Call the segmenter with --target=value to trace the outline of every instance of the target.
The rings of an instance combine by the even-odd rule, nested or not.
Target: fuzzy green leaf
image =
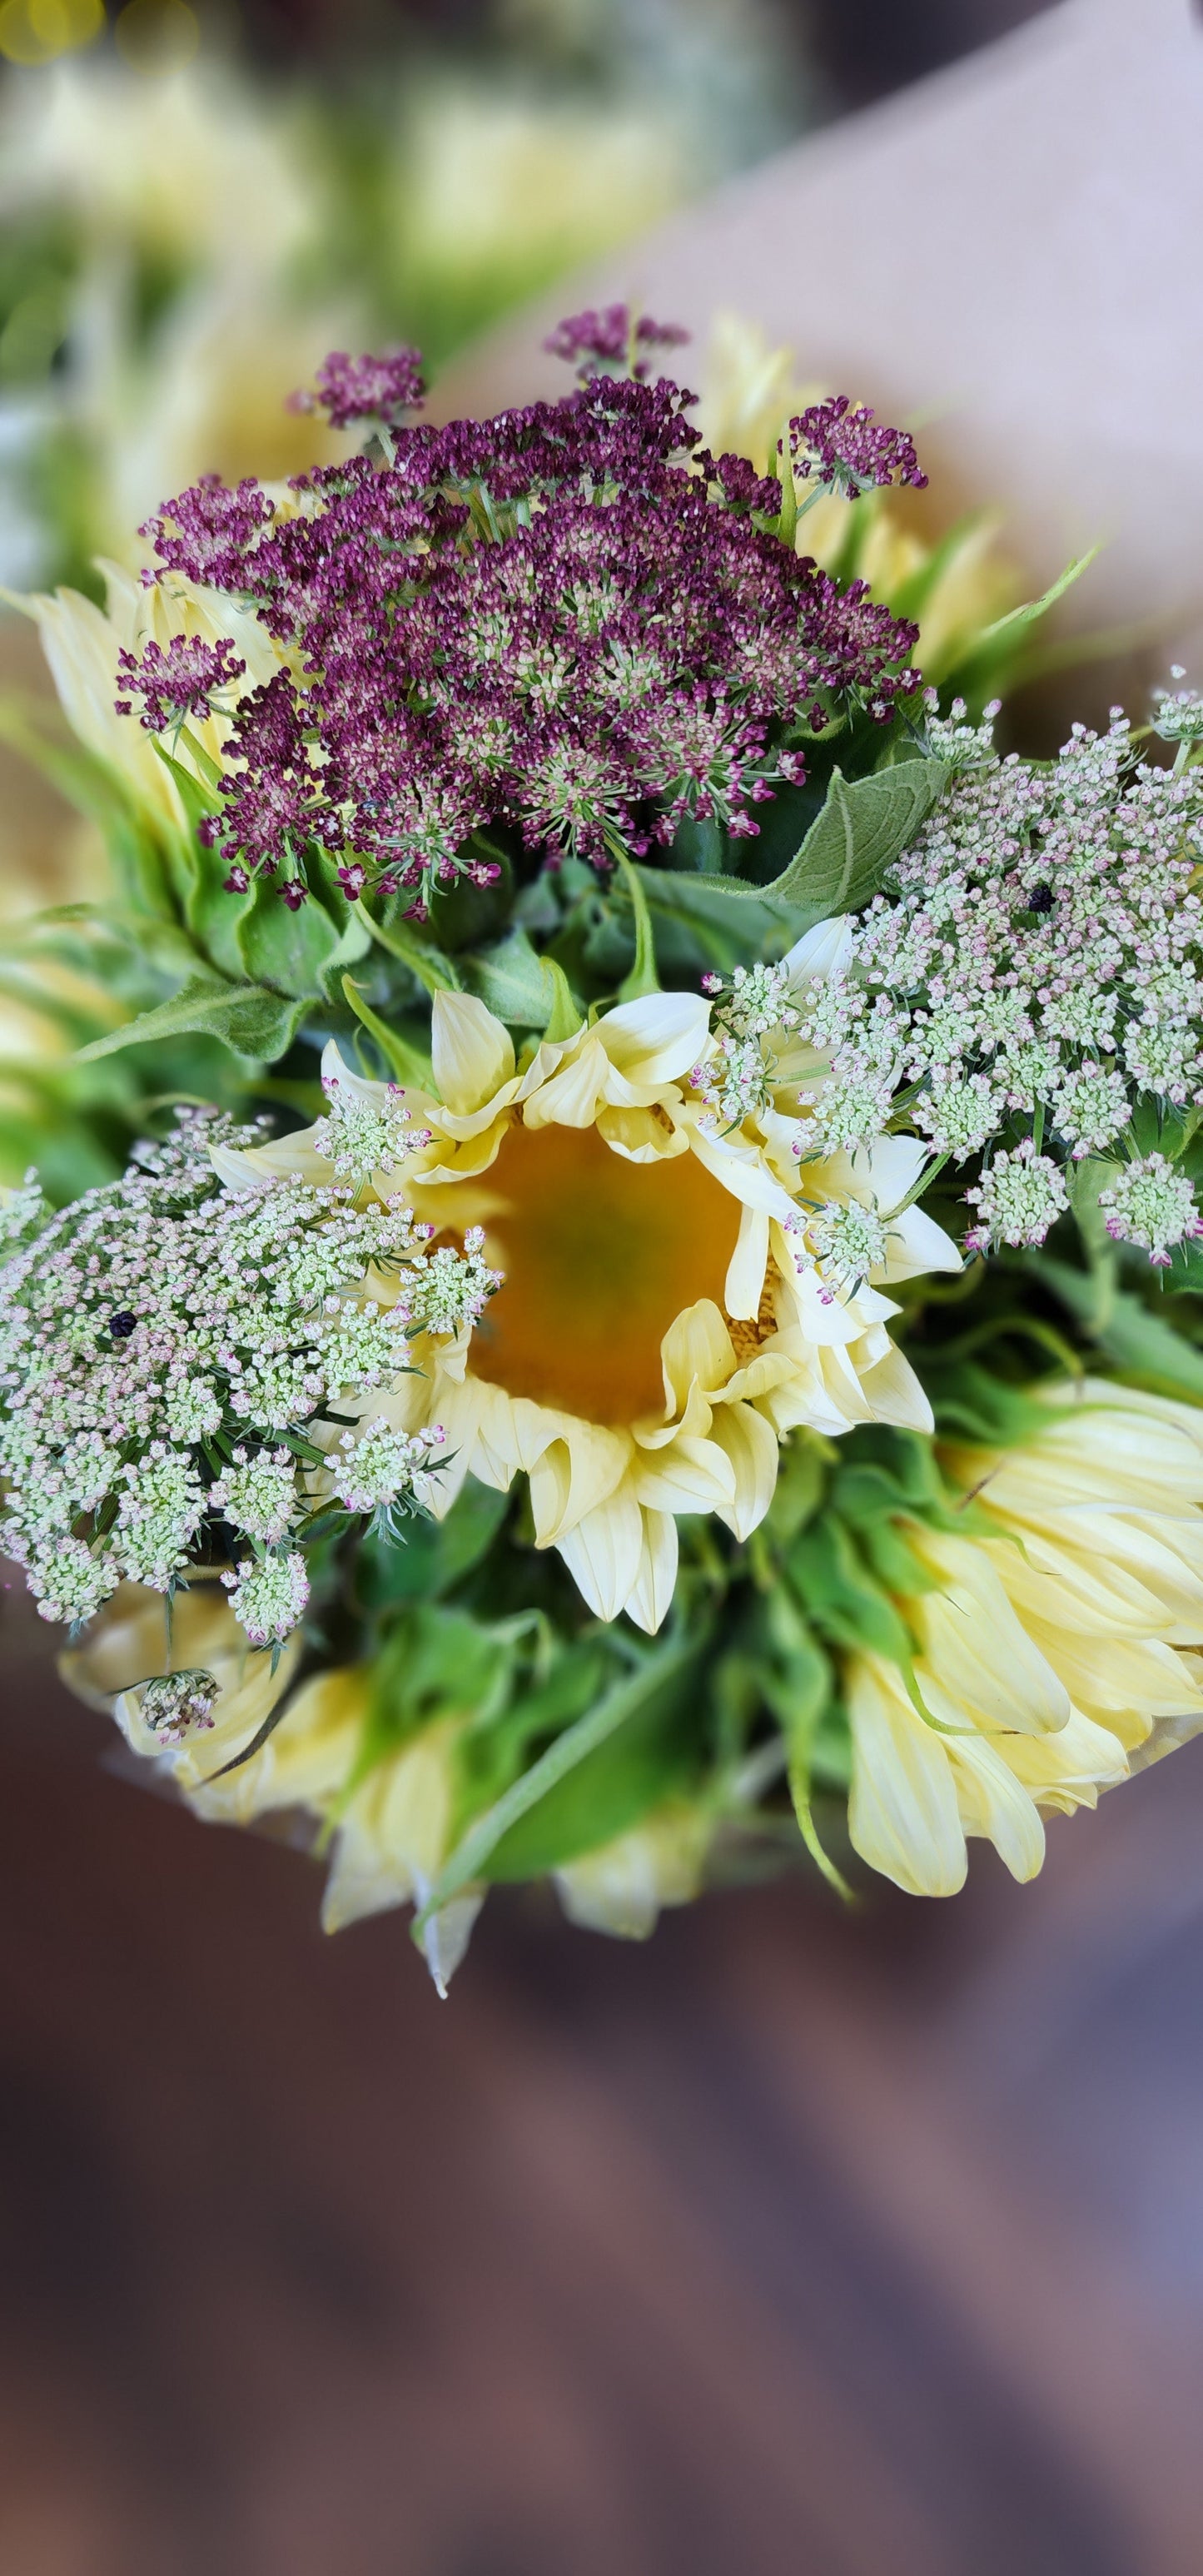
[[[859,778],[846,781],[837,763],[832,772],[825,803],[789,867],[760,894],[806,908],[815,918],[832,917],[861,907],[878,891],[888,870],[908,844],[942,793],[949,774],[945,765],[932,759],[906,760]]]
[[[789,865],[769,884],[757,886],[738,878],[711,873],[702,876],[643,868],[635,872],[650,905],[695,923],[722,923],[730,918],[730,898],[758,909],[769,938],[776,924],[783,924],[790,940],[816,921],[862,907],[880,887],[888,871],[942,795],[949,774],[945,764],[918,756],[849,780],[834,766],[823,806]]]
[[[572,1035],[582,1020],[562,971],[550,958],[538,954],[524,929],[518,926],[494,946],[462,958],[463,983],[501,1020],[513,1028],[548,1033],[550,1023],[557,1022],[556,1035]],[[566,997],[569,1026],[558,1027]]]
[[[81,1048],[75,1061],[88,1061],[135,1046],[188,1033],[201,1033],[215,1037],[239,1054],[261,1062],[273,1062],[287,1051],[303,1013],[303,1004],[254,985],[231,986],[195,978],[172,999]]]

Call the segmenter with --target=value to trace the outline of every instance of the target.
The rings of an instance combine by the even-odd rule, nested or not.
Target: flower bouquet
[[[67,595],[38,610],[91,795],[106,813],[122,893],[92,927],[160,995],[83,1050],[91,1066],[134,1049],[158,1074],[129,1169],[54,1209],[34,1177],[8,1197],[0,1330],[5,1539],[48,1619],[72,1623],[63,1670],[205,1819],[282,1817],[327,1860],[327,1925],[400,1903],[444,1987],[490,1883],[551,1876],[573,1920],[635,1936],[710,1880],[798,1854],[843,1890],[862,1862],[917,1894],[955,1891],[977,1834],[1023,1879],[1042,1864],[1045,1813],[1084,1805],[1203,1724],[1203,1411],[1199,973],[1203,702],[1180,688],[1040,763],[994,749],[991,687],[1048,601],[995,620],[965,653],[961,696],[923,684],[913,618],[812,559],[807,516],[842,499],[851,528],[892,489],[924,483],[911,439],[837,397],[783,419],[760,462],[703,447],[687,393],[653,368],[679,335],[617,308],[561,327],[577,389],[491,420],[424,425],[416,356],[329,360],[309,401],[366,436],[363,453],[277,488],[203,480],[151,523],[157,565],[119,625]]]

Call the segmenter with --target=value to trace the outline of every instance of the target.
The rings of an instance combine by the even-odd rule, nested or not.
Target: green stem
[[[372,915],[366,904],[360,904],[361,915],[372,937],[392,955],[407,966],[432,997],[439,992],[461,990],[460,978],[452,962],[436,947],[421,940],[406,924],[399,922],[387,927]]]
[[[922,1196],[951,1158],[946,1152],[937,1156],[933,1162],[925,1166],[911,1189],[896,1206],[882,1216],[882,1224],[889,1226]]]

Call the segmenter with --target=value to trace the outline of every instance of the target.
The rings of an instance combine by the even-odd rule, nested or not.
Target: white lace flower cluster
[[[1066,1203],[1062,1169],[1089,1156],[1137,1157],[1131,1114],[1143,1096],[1164,1115],[1203,1106],[1200,956],[1203,910],[1194,882],[1203,854],[1203,765],[1151,766],[1137,760],[1127,720],[1117,710],[1104,737],[1077,726],[1055,763],[996,756],[989,724],[969,726],[959,704],[946,722],[929,715],[930,746],[954,771],[945,796],[893,871],[890,886],[854,925],[839,971],[792,996],[801,1009],[796,1033],[825,1064],[813,1093],[816,1141],[830,1150],[853,1149],[867,1134],[904,1115],[938,1155],[960,1163],[988,1154],[970,1243],[1039,1242]],[[1118,1182],[1110,1205],[1113,1234],[1133,1211],[1128,1242],[1157,1245],[1154,1259],[1196,1231],[1193,1190],[1181,1174],[1150,1218],[1143,1193]],[[1172,720],[1190,731],[1185,699]]]
[[[168,1592],[196,1557],[230,1561],[231,1603],[255,1643],[278,1643],[306,1606],[306,1529],[333,1499],[349,1512],[418,1504],[433,1442],[366,1440],[336,1443],[333,1474],[325,1459],[341,1401],[353,1410],[372,1389],[393,1390],[409,1364],[408,1331],[457,1333],[475,1321],[496,1284],[475,1236],[464,1252],[428,1251],[429,1232],[403,1204],[357,1206],[348,1187],[315,1187],[292,1175],[239,1191],[221,1183],[210,1150],[257,1141],[257,1130],[235,1132],[212,1112],[184,1111],[168,1144],[143,1148],[127,1176],[54,1215],[28,1183],[1,1212],[8,1257],[0,1271],[0,1453],[5,1548],[25,1569],[43,1617],[78,1621],[91,1615],[124,1578]]]
[[[1171,690],[1159,689],[1154,692],[1154,712],[1151,729],[1163,740],[1179,746],[1188,745],[1203,739],[1203,695],[1197,691],[1178,689]],[[1170,676],[1177,682],[1185,677],[1183,666],[1173,665]]]
[[[378,1172],[389,1178],[402,1168],[406,1158],[430,1143],[429,1130],[414,1129],[401,1087],[390,1081],[380,1106],[366,1100],[334,1075],[323,1075],[322,1087],[328,1103],[328,1114],[313,1130],[313,1149],[331,1162],[338,1177],[359,1190]]]
[[[793,998],[788,964],[737,965],[729,984],[716,974],[703,976],[703,989],[714,998],[711,1019],[712,1052],[690,1074],[691,1086],[700,1093],[712,1115],[710,1123],[728,1132],[771,1105],[779,1065],[778,1050],[799,1024],[800,1015]]]

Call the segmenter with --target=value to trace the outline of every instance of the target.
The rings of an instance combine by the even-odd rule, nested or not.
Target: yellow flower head
[[[281,657],[257,617],[176,574],[146,589],[134,574],[116,563],[101,562],[107,592],[105,609],[71,588],[22,596],[14,601],[35,623],[63,711],[76,738],[118,778],[139,815],[152,825],[179,831],[189,829],[180,793],[151,736],[137,721],[117,715],[115,702],[123,693],[118,661],[123,650],[139,655],[151,641],[165,651],[176,636],[197,637],[212,645],[231,638],[247,669],[237,693],[267,682],[281,666]],[[208,718],[194,722],[192,729],[208,759],[219,764],[229,733],[228,717],[216,708]],[[184,768],[196,768],[182,740],[174,752]]]
[[[162,1592],[124,1581],[88,1627],[82,1642],[59,1658],[62,1676],[80,1699],[114,1716],[133,1752],[162,1759],[179,1787],[189,1794],[249,1747],[292,1681],[300,1649],[299,1634],[277,1655],[252,1648],[218,1581],[194,1578],[190,1588],[178,1592],[169,1612]],[[143,1683],[156,1676],[191,1672],[207,1675],[216,1689],[209,1724],[169,1750],[143,1715]]]
[[[847,501],[835,493],[812,503],[798,524],[797,549],[846,579],[854,575],[867,581],[875,596],[916,616],[920,632],[914,655],[929,682],[940,682],[974,646],[983,630],[1023,596],[1020,569],[999,549],[999,520],[991,513],[976,514],[939,540],[929,527],[921,533],[911,508],[897,492],[882,490],[864,496],[851,514]],[[771,346],[761,327],[730,311],[715,316],[697,417],[706,443],[718,456],[727,450],[749,458],[759,471],[780,472],[779,446],[789,420],[832,390],[823,380],[801,378],[794,353],[787,345]]]
[[[557,1547],[591,1609],[608,1621],[623,1611],[650,1633],[661,1625],[676,1583],[678,1514],[715,1514],[740,1538],[760,1523],[774,1493],[780,1437],[800,1423],[834,1434],[871,1419],[930,1429],[929,1406],[909,1365],[888,1338],[886,1282],[924,1268],[960,1266],[950,1240],[915,1207],[894,1215],[913,1182],[923,1148],[899,1136],[819,1162],[798,1159],[807,1119],[795,1082],[722,1133],[694,1077],[713,1044],[703,998],[671,992],[619,1005],[565,1041],[541,1043],[521,1068],[508,1030],[474,997],[440,993],[433,1007],[433,1092],[407,1096],[428,1144],[373,1184],[382,1197],[400,1192],[452,1242],[483,1224],[486,1259],[505,1277],[471,1334],[415,1345],[419,1371],[371,1407],[402,1429],[441,1424],[451,1465],[435,1483],[444,1512],[467,1474],[502,1489],[527,1474],[537,1545]],[[813,1248],[812,1205],[881,1210],[881,1259],[855,1280]],[[238,1187],[287,1170],[328,1185],[334,1170],[310,1132],[246,1154],[217,1154],[223,1178]],[[323,1071],[330,1094],[383,1108],[385,1088],[354,1076],[331,1047]],[[824,931],[792,952],[798,975],[823,948]]]
[[[974,1502],[975,1537],[924,1531],[912,1539],[933,1586],[902,1605],[918,1644],[912,1697],[898,1669],[867,1653],[850,1659],[845,1687],[854,1742],[849,1832],[864,1859],[913,1893],[950,1894],[965,1880],[967,1835],[985,1835],[1020,1880],[1036,1874],[1044,1856],[1042,1812],[1095,1804],[1098,1793],[1203,1728],[1203,1625],[1203,1414],[1191,1407],[1099,1381],[1047,1393],[1048,1429],[1007,1451],[955,1446],[945,1452],[945,1465]]]

